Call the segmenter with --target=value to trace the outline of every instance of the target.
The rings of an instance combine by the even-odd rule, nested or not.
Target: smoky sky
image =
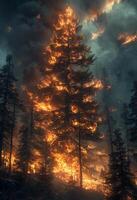
[[[0,63],[6,53],[12,53],[16,61],[16,70],[19,75],[24,68],[27,72],[34,67],[42,66],[44,62],[44,58],[42,52],[44,47],[48,42],[52,32],[52,24],[56,21],[58,12],[61,10],[66,3],[72,4],[80,18],[93,13],[94,12],[98,13],[98,18],[94,22],[90,21],[85,23],[83,21],[83,30],[86,35],[89,36],[88,43],[96,57],[96,60],[92,68],[96,76],[102,78],[102,69],[105,68],[108,73],[110,82],[112,85],[113,95],[111,95],[111,102],[120,106],[125,102],[128,102],[133,81],[137,79],[136,75],[137,73],[137,42],[131,43],[127,45],[122,45],[118,40],[118,35],[121,33],[126,33],[133,34],[137,33],[137,0],[123,0],[121,3],[114,5],[111,11],[107,13],[100,13],[107,0],[41,0],[0,0]],[[95,40],[91,40],[90,37],[91,33],[97,31],[100,27],[104,27],[104,32],[100,37]],[[31,71],[27,73],[30,75]]]
[[[19,1],[15,0],[11,1],[8,0],[0,2],[1,6],[0,7],[1,8],[0,35],[1,49],[5,48],[9,52],[13,54],[17,62],[16,62],[18,66],[17,71],[22,71],[18,68],[29,68],[35,65],[43,65],[43,60],[42,51],[48,40],[52,30],[52,24],[55,22],[57,13],[63,5],[63,0],[51,0],[50,2],[46,0],[30,1]]]
[[[94,67],[96,74],[102,77],[102,69],[104,68],[108,71],[109,80],[112,86],[112,95],[110,93],[111,103],[120,108],[124,102],[128,102],[130,98],[131,94],[130,92],[132,87],[133,81],[137,79],[136,75],[137,73],[137,43],[131,43],[126,45],[122,45],[118,40],[119,33],[126,33],[133,34],[137,33],[137,1],[132,1],[123,1],[119,4],[114,6],[110,12],[103,14],[98,18],[96,22],[85,24],[85,32],[91,33],[92,31],[96,31],[100,26],[104,26],[105,30],[101,37],[94,41],[90,40],[90,45],[97,58],[96,62]]]

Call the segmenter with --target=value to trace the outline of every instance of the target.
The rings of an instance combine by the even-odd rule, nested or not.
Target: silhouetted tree
[[[19,144],[18,151],[18,156],[17,168],[26,176],[29,170],[29,166],[31,162],[32,158],[32,140],[34,124],[33,123],[33,112],[31,107],[27,107],[27,110],[24,110],[22,117],[21,123],[22,123],[19,134],[20,134]],[[26,107],[29,104],[25,104]]]
[[[132,197],[132,199],[136,199],[137,198],[136,193],[136,188],[134,183],[134,179],[132,173],[130,172],[129,161],[127,155],[127,154],[123,140],[119,129],[118,131],[118,129],[114,131],[113,142],[113,151],[110,155],[109,172],[106,183],[110,186],[110,196],[107,198],[110,200],[126,200],[129,198],[127,197]]]
[[[126,104],[123,104],[123,111],[121,116],[123,120],[125,135],[125,142],[128,158],[130,160],[131,147],[129,146],[131,146],[130,139],[130,133],[128,128],[130,123],[129,116],[129,109],[128,104],[124,103]]]
[[[0,69],[0,167],[2,167],[3,166],[4,158],[3,154],[9,153],[9,169],[11,172],[11,165],[13,146],[13,135],[16,119],[16,107],[20,106],[19,105],[19,99],[17,90],[16,85],[16,81],[17,81],[14,75],[14,67],[13,60],[11,55],[8,55],[6,59],[7,63]],[[7,150],[10,149],[10,152]],[[8,147],[7,145],[8,143]]]
[[[110,152],[113,152],[113,147],[112,143],[113,137],[113,130],[112,121],[113,123],[112,113],[110,112],[111,98],[109,97],[113,96],[111,94],[112,90],[111,92],[111,87],[109,81],[108,75],[106,69],[104,68],[102,72],[103,77],[102,75],[104,89],[103,90],[102,98],[103,106],[102,104],[103,110],[103,111],[105,118],[105,124],[107,127],[107,134],[108,132],[107,136]]]
[[[131,98],[129,105],[128,111],[129,110],[128,114],[128,118],[126,123],[128,128],[128,133],[129,137],[128,135],[130,141],[132,144],[132,146],[134,157],[136,160],[137,162],[137,151],[136,153],[137,145],[137,81],[135,81],[133,86]]]

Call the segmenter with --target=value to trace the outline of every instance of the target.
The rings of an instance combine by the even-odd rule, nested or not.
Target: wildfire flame
[[[9,162],[10,154],[7,152],[2,152],[2,157],[4,164],[6,168],[9,167]],[[13,152],[11,160],[11,168],[13,169],[16,162],[16,156],[15,152]]]
[[[103,89],[104,88],[103,84],[101,80],[96,80],[89,82],[85,83],[85,85],[83,86],[88,87],[92,87],[96,89]]]
[[[119,35],[118,40],[124,45],[128,45],[126,44],[132,43],[137,41],[137,34],[133,34],[123,33]]]
[[[50,131],[50,133],[49,131],[46,135],[46,141],[51,144],[57,139],[57,135],[54,133]]]
[[[104,13],[108,13],[112,10],[114,5],[118,4],[122,1],[120,0],[107,0],[102,11]]]
[[[121,0],[106,0],[104,4],[100,10],[92,10],[90,14],[85,17],[84,22],[93,21],[93,22],[97,20],[99,16],[103,14],[103,13],[107,13],[111,12],[115,4],[116,5],[121,3]]]
[[[56,130],[56,127],[52,127],[52,121],[49,117],[56,115],[61,119],[62,115],[59,105],[52,98],[51,88],[54,88],[54,90],[58,96],[61,96],[62,94],[72,92],[69,88],[69,86],[63,84],[58,74],[56,73],[50,73],[59,61],[63,58],[64,54],[60,47],[62,47],[62,39],[55,40],[56,34],[54,32],[50,42],[59,50],[57,51],[52,51],[52,45],[49,44],[44,50],[48,56],[47,63],[48,63],[45,69],[46,72],[44,77],[37,85],[38,90],[42,90],[43,88],[49,92],[46,96],[42,97],[41,96],[26,90],[29,97],[33,104],[36,113],[42,112],[43,116],[47,116],[44,122],[39,122],[35,125],[41,128],[44,130],[45,134],[43,141],[50,146],[52,150],[51,155],[53,159],[53,168],[52,172],[54,173],[55,177],[67,183],[74,181],[78,186],[79,184],[80,174],[78,152],[78,142],[76,137],[79,127],[86,129],[88,133],[94,134],[98,127],[98,123],[103,120],[99,117],[96,122],[92,122],[84,116],[81,121],[74,117],[70,117],[68,124],[63,130]],[[72,23],[75,15],[74,11],[71,7],[67,7],[63,13],[64,14],[59,14],[59,18],[57,23],[54,28],[59,31],[64,31],[63,38],[64,44],[63,42],[64,47],[68,46],[68,38],[70,29],[75,35],[77,29],[76,25]],[[96,176],[87,170],[87,167],[85,163],[83,163],[83,188],[103,191],[103,187],[102,182],[103,180],[100,176],[102,168],[98,165],[95,170],[99,174]],[[28,173],[37,173],[40,169],[40,165],[42,162],[42,158],[39,152],[35,150],[33,153],[34,157],[33,162],[30,163]],[[92,89],[97,90],[104,88],[102,81],[93,79],[95,80],[89,81],[82,84],[82,88],[88,90]],[[69,110],[72,116],[77,116],[80,111],[78,104],[72,101],[69,106]],[[85,104],[89,104],[94,101],[94,95],[88,94],[81,97],[81,103]],[[87,152],[92,150],[88,148],[91,145],[87,145],[87,149],[82,146],[81,149],[84,159],[88,160],[89,152]],[[67,137],[71,136],[67,141],[63,141],[58,139],[63,135],[64,132],[67,133]],[[93,35],[94,39],[98,37],[103,33],[104,29],[100,29],[99,32]],[[73,60],[81,60],[83,55],[79,53],[76,59],[73,55]],[[96,113],[96,108],[93,108],[93,110],[88,112]],[[77,94],[77,88],[74,92],[74,94]],[[72,140],[73,136],[75,138]],[[76,88],[78,87],[76,84]],[[48,115],[49,119],[47,117]]]
[[[101,28],[97,31],[91,34],[91,38],[92,40],[96,40],[98,38],[104,33],[105,29],[103,26],[102,28]]]

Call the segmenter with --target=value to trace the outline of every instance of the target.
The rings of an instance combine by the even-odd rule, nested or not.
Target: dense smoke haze
[[[136,184],[137,184],[136,157],[136,142],[137,138],[136,127],[137,116],[134,110],[136,107],[137,85],[135,83],[134,96],[131,92],[133,84],[137,79],[137,0],[131,0],[13,0],[0,0],[0,73],[1,83],[0,89],[1,93],[0,100],[0,172],[5,173],[12,181],[17,180],[11,174],[22,176],[22,186],[28,188],[34,184],[27,185],[31,179],[26,183],[26,177],[40,179],[41,188],[47,184],[47,196],[58,186],[64,193],[63,199],[75,199],[73,188],[80,198],[80,194],[87,195],[89,191],[89,197],[83,196],[83,199],[90,199],[92,194],[94,200],[102,200],[104,195],[107,197],[113,188],[113,184],[117,184],[113,178],[117,175],[117,181],[124,184],[118,188],[130,186],[127,190],[131,192],[130,195],[126,193],[128,200],[132,199],[132,194],[137,193]],[[53,193],[57,199],[61,199],[56,189]],[[126,103],[125,111],[122,106]],[[78,31],[81,27],[81,36]],[[69,185],[67,194],[66,185]],[[4,177],[0,173],[0,179]],[[48,198],[54,199],[52,195]],[[72,193],[69,194],[69,188]],[[79,21],[81,26],[78,27]],[[127,181],[123,183],[123,179]],[[51,185],[54,186],[51,190]],[[45,188],[42,190],[46,192]]]
[[[113,96],[112,101],[114,101],[117,106],[121,106],[124,102],[128,101],[128,99],[133,81],[136,80],[136,67],[137,63],[136,59],[137,45],[135,41],[130,43],[124,44],[119,40],[119,34],[137,34],[136,26],[137,22],[137,4],[135,0],[133,1],[123,0],[125,1],[115,0],[111,1],[107,0],[101,0],[93,1],[85,0],[68,1],[66,2],[62,0],[54,1],[39,0],[37,1],[13,1],[1,1],[0,22],[0,41],[1,45],[0,50],[1,59],[0,62],[3,63],[3,55],[7,53],[12,53],[16,62],[16,72],[20,75],[23,70],[30,69],[33,67],[43,66],[44,61],[43,50],[49,39],[52,32],[52,25],[55,21],[59,10],[62,9],[65,3],[72,4],[76,11],[82,21],[84,34],[85,32],[87,36],[87,43],[91,46],[92,50],[96,57],[95,65],[92,67],[94,72],[98,77],[102,78],[102,69],[105,68],[108,72],[110,81],[112,85]],[[101,32],[99,34],[94,36],[97,32]]]
[[[136,79],[135,75],[136,69],[136,50],[137,46],[136,43],[131,43],[123,46],[118,39],[119,33],[127,33],[132,34],[136,33],[137,13],[137,5],[136,1],[119,1],[114,1],[114,5],[110,8],[106,6],[109,1],[102,0],[94,1],[83,1],[77,0],[68,2],[74,6],[80,16],[84,18],[89,17],[89,21],[84,23],[84,29],[90,38],[88,42],[91,45],[93,53],[97,56],[95,67],[96,72],[100,74],[101,70],[105,67],[109,72],[114,85],[121,95],[117,97],[123,101],[127,92],[131,89],[127,88],[126,83],[128,83],[128,87],[132,84],[133,79]],[[51,24],[55,20],[57,13],[63,6],[65,2],[61,0],[55,1],[34,1],[17,1],[1,1],[1,9],[0,13],[1,17],[0,26],[1,56],[6,52],[11,52],[18,61],[16,64],[17,66],[17,71],[21,71],[20,67],[27,68],[33,66],[42,64],[42,51],[49,38],[52,28]],[[104,31],[99,37],[94,40],[90,37],[92,33],[98,31],[100,27],[104,27]],[[93,21],[95,12],[98,17]]]

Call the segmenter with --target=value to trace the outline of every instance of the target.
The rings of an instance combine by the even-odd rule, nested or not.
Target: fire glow
[[[99,16],[100,16],[105,13],[110,13],[115,5],[117,5],[121,3],[121,0],[106,0],[103,6],[98,10],[92,10],[90,14],[86,16],[84,20],[85,22],[92,21],[93,22],[97,20]]]
[[[102,11],[104,13],[108,13],[112,10],[114,5],[119,4],[120,4],[121,0],[107,0],[105,4],[104,3],[104,7]]]
[[[98,38],[104,33],[105,29],[106,28],[101,27],[103,28],[99,28],[99,30],[95,32],[94,31],[91,35],[91,39],[93,40],[96,40]]]
[[[137,41],[137,34],[133,34],[123,33],[119,35],[118,40],[124,45],[126,45]]]
[[[59,31],[63,30],[62,40],[58,39],[57,39],[54,31],[49,45],[44,50],[43,54],[48,55],[48,63],[45,69],[45,76],[41,78],[36,87],[39,90],[44,90],[48,91],[45,96],[40,95],[33,91],[28,91],[30,90],[23,85],[23,90],[26,94],[33,109],[37,116],[42,115],[43,121],[39,121],[35,120],[34,129],[40,128],[43,132],[43,135],[38,138],[41,142],[43,146],[42,150],[38,150],[35,146],[32,150],[33,159],[29,161],[27,173],[30,174],[39,174],[44,167],[46,160],[42,151],[44,151],[46,147],[50,147],[51,151],[49,156],[53,161],[52,172],[55,178],[67,183],[73,183],[77,186],[80,186],[80,180],[79,147],[81,151],[82,173],[82,186],[84,189],[104,192],[104,188],[103,184],[104,180],[101,176],[102,170],[102,164],[96,163],[95,170],[92,162],[92,168],[91,165],[91,156],[92,152],[91,145],[87,141],[83,139],[83,144],[79,145],[79,140],[78,135],[81,129],[90,135],[95,135],[99,125],[102,121],[102,117],[97,116],[93,122],[88,118],[89,114],[95,115],[97,111],[96,107],[97,107],[95,99],[96,91],[104,88],[102,81],[89,77],[88,81],[83,81],[83,83],[76,82],[75,86],[71,80],[69,85],[63,83],[63,81],[58,73],[52,73],[52,71],[63,57],[64,56],[64,52],[60,50],[62,46],[62,41],[64,41],[63,48],[68,47],[68,39],[70,31],[75,34],[77,33],[77,27],[75,23],[73,25],[73,19],[75,19],[75,14],[72,8],[67,7],[63,13],[59,15],[58,23],[55,26],[55,30]],[[62,119],[65,114],[63,113],[64,107],[60,105],[60,101],[56,101],[53,96],[53,90],[57,95],[57,97],[62,96],[63,102],[66,94],[71,95],[77,95],[81,90],[85,90],[90,92],[81,95],[80,92],[80,102],[75,101],[69,103],[69,111],[71,114],[67,122],[67,126]],[[77,61],[81,62],[82,59],[85,59],[83,52],[70,56],[74,63]],[[56,117],[65,127],[58,130],[58,126],[54,128],[54,121]],[[87,107],[93,103],[93,108],[87,112],[80,107],[80,103]],[[103,28],[93,36],[95,40],[99,35],[103,34]],[[53,48],[52,44],[54,44],[58,51],[53,51],[52,48]],[[95,150],[93,154],[100,156]],[[64,137],[64,132],[67,139],[59,139]],[[78,44],[72,44],[77,48]],[[69,70],[73,70],[73,67],[69,67]],[[89,93],[93,90],[95,94]],[[104,162],[105,167],[108,162]],[[62,63],[58,66],[62,67]],[[8,165],[8,160],[5,164]],[[67,77],[71,79],[71,76]],[[14,160],[16,159],[14,155]],[[80,73],[81,69],[79,69]]]

